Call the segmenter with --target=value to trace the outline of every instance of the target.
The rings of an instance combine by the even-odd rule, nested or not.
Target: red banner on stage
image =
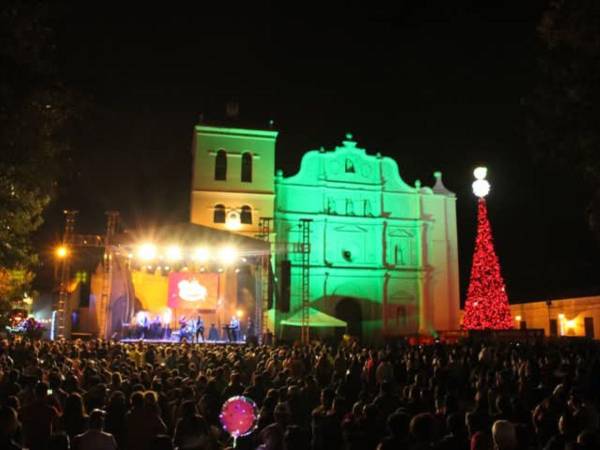
[[[175,309],[182,308],[191,308],[205,310],[215,310],[217,305],[219,275],[214,273],[171,272],[168,277],[168,306]]]

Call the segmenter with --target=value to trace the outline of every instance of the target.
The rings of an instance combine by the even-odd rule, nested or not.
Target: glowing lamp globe
[[[478,180],[482,180],[486,178],[487,176],[487,168],[485,167],[478,167],[473,171],[474,177]]]
[[[487,168],[483,167],[479,167],[474,170],[473,174],[476,179],[472,185],[473,192],[477,197],[482,198],[488,195],[491,187],[489,182],[486,180],[487,172]]]
[[[236,442],[239,437],[245,436],[251,433],[256,429],[258,422],[257,411],[257,407],[253,400],[244,396],[234,396],[229,399],[223,404],[219,418],[224,430],[230,434],[234,441],[234,448]]]

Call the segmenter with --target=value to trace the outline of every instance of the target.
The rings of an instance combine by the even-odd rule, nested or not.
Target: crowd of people
[[[600,398],[600,363],[598,347],[594,342],[549,342],[532,344],[463,342],[456,344],[408,345],[402,341],[379,347],[363,346],[353,341],[334,346],[316,342],[309,346],[214,345],[190,343],[158,344],[93,341],[28,341],[20,338],[0,340],[0,449],[73,450],[217,450],[232,447],[232,439],[222,427],[218,416],[223,403],[234,395],[245,395],[257,404],[256,430],[236,441],[237,448],[255,450],[431,450],[600,449],[598,405]]]

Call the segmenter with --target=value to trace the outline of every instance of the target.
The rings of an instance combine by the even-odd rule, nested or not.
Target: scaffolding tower
[[[75,221],[78,211],[72,210],[64,210],[65,220],[65,225],[62,242],[62,245],[65,250],[65,254],[59,259],[59,283],[58,296],[56,310],[56,336],[59,338],[65,338],[65,327],[67,315],[69,314],[69,298],[68,285],[70,277],[70,256],[68,253],[73,242]]]
[[[301,340],[303,344],[308,345],[310,342],[310,336],[309,332],[310,328],[310,318],[309,314],[310,302],[310,253],[311,249],[310,244],[310,225],[313,220],[304,218],[300,219],[301,237],[301,298],[302,302],[301,311]]]
[[[115,211],[108,211],[107,227],[105,236],[91,234],[87,235],[81,234],[75,234],[75,221],[78,211],[72,210],[65,210],[65,226],[61,245],[66,249],[66,254],[59,259],[59,275],[58,298],[56,308],[56,338],[66,338],[68,320],[70,320],[70,309],[69,292],[70,272],[73,256],[73,249],[78,248],[104,248],[102,292],[100,304],[98,306],[99,334],[104,335],[108,332],[107,313],[111,289],[111,284],[113,256],[111,251],[115,234],[117,229],[119,213]]]
[[[267,333],[268,315],[271,291],[270,287],[271,263],[270,250],[267,254],[262,254],[260,260],[260,276],[261,284],[260,299],[257,299],[255,322],[256,330],[262,340]],[[261,217],[259,220],[259,233],[258,237],[269,244],[269,251],[270,249],[270,243],[271,223],[273,219],[270,217]]]
[[[103,270],[103,275],[101,297],[100,305],[98,309],[99,329],[99,334],[109,339],[110,325],[110,316],[109,312],[110,298],[112,284],[113,262],[113,255],[111,249],[117,229],[119,217],[119,211],[106,211],[107,219],[106,231],[104,239]]]

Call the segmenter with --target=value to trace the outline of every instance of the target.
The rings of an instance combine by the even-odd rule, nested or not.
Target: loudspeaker
[[[274,277],[272,265],[269,261],[268,270],[268,308],[269,310],[273,308],[274,306],[273,302],[274,292]]]
[[[281,269],[280,284],[280,293],[279,300],[280,298],[279,310],[283,312],[289,312],[290,308],[291,286],[291,263],[288,259],[281,262],[280,271]]]

